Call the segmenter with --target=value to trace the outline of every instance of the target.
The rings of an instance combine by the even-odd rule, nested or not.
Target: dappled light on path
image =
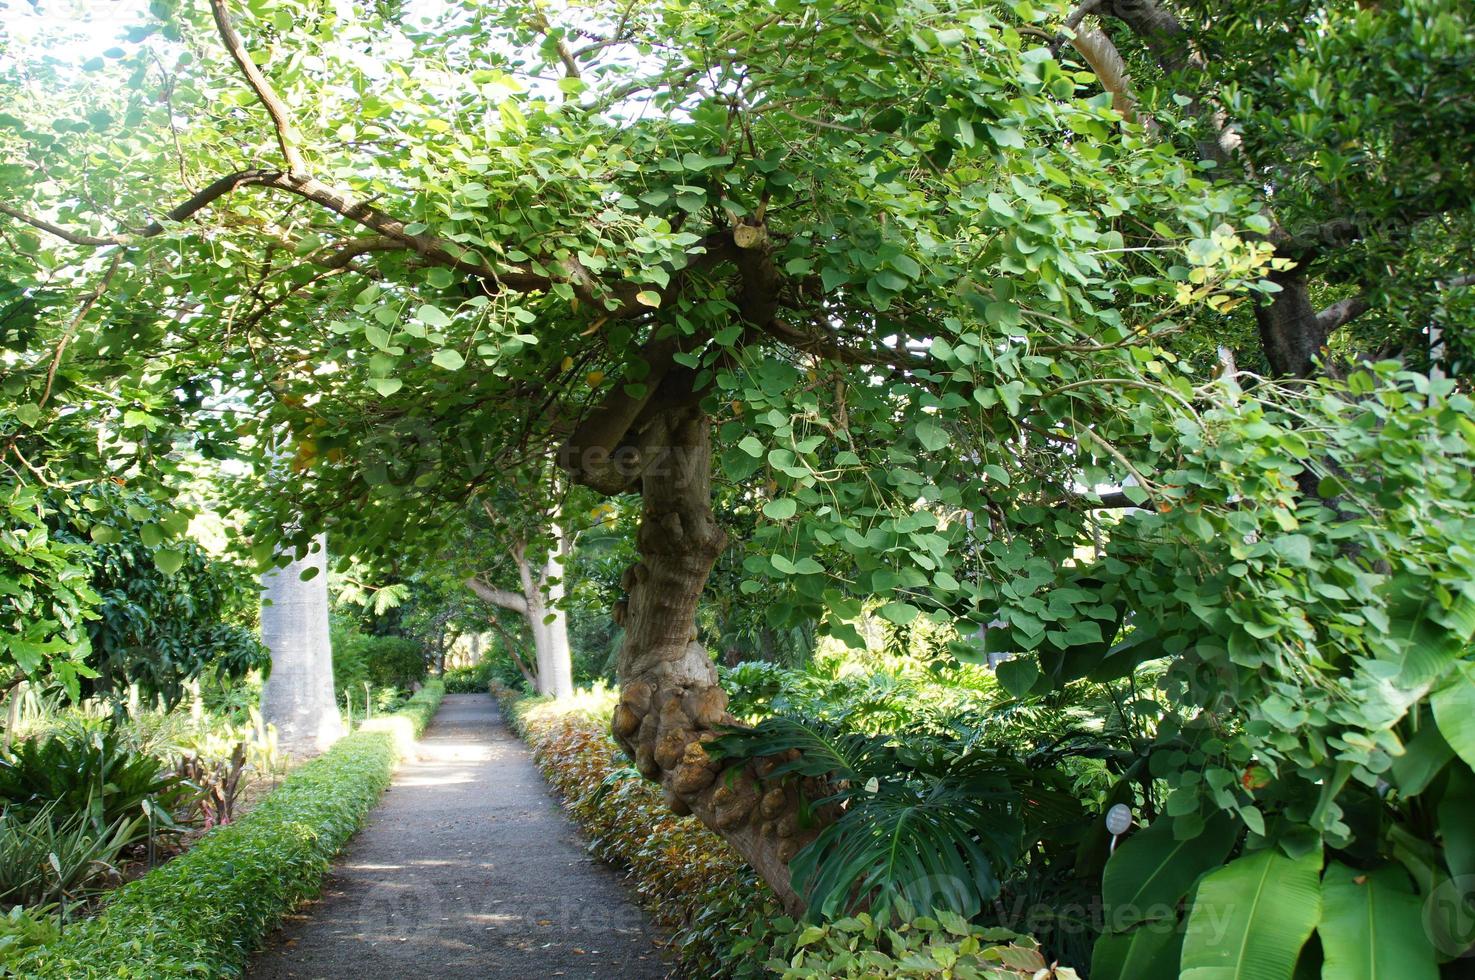
[[[614,872],[594,860],[547,791],[526,750],[497,720],[493,703],[487,695],[448,696],[421,745],[329,876],[323,896],[293,916],[247,973],[251,978],[385,978],[415,975],[438,978],[552,977],[657,978],[666,974],[649,924]]]

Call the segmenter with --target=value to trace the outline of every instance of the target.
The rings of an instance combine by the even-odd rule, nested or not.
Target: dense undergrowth
[[[539,768],[563,798],[567,809],[591,840],[591,850],[602,859],[628,869],[638,897],[657,923],[671,932],[670,943],[686,976],[741,978],[780,975],[789,978],[950,976],[959,978],[1074,977],[1070,968],[1052,969],[1034,940],[1002,928],[974,925],[956,915],[918,916],[906,913],[904,904],[875,918],[864,912],[827,921],[797,922],[785,915],[775,896],[721,839],[693,818],[675,816],[652,784],[640,778],[607,733],[615,694],[599,686],[557,703],[494,686],[505,717],[532,746]]]
[[[387,785],[399,757],[432,718],[444,691],[441,684],[432,681],[393,715],[375,719],[343,739],[322,756],[296,769],[269,797],[239,821],[212,831],[187,853],[114,892],[98,915],[65,928],[58,938],[19,956],[8,965],[14,975],[39,978],[237,976],[266,932],[297,903],[316,892],[332,858],[354,832]]]

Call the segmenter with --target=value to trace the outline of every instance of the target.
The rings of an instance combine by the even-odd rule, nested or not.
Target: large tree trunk
[[[262,690],[261,711],[264,722],[276,726],[280,743],[291,752],[323,751],[344,733],[335,697],[329,623],[325,537],[316,538],[317,550],[283,568],[275,568],[262,575],[261,636],[271,655],[271,672]],[[312,567],[318,573],[308,581],[301,580],[301,574]]]
[[[617,665],[622,695],[613,720],[613,733],[644,775],[662,784],[668,804],[678,813],[693,813],[728,841],[766,880],[792,912],[803,905],[792,887],[787,864],[816,831],[800,827],[798,789],[762,779],[776,764],[776,759],[721,768],[702,746],[718,736],[718,727],[734,724],[711,657],[697,639],[695,617],[701,593],[727,538],[713,517],[710,498],[710,421],[696,408],[676,408],[654,415],[642,438],[648,450],[640,484],[644,507],[636,542],[641,559],[627,570],[622,583],[628,595],[615,614],[626,630]]]
[[[1281,288],[1268,302],[1261,302],[1256,306],[1255,313],[1263,348],[1273,376],[1286,378],[1308,377],[1313,375],[1316,360],[1327,340],[1327,332],[1311,302],[1308,283],[1304,275],[1296,271],[1272,273],[1269,278]]]

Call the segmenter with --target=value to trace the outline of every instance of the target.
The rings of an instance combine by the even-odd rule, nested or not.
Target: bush
[[[0,811],[0,906],[11,904],[34,906],[62,903],[64,915],[70,912],[69,906],[116,882],[118,874],[115,864],[121,852],[143,832],[144,816],[120,817],[112,826],[95,827],[83,812],[59,817],[56,803],[28,816],[11,810]]]
[[[335,689],[339,692],[352,691],[356,697],[361,693],[364,683],[380,688],[408,689],[425,677],[427,666],[424,648],[418,641],[404,637],[365,634],[347,621],[340,618],[335,620],[332,632]]]
[[[65,929],[59,941],[27,953],[15,966],[18,973],[34,978],[239,976],[252,950],[286,911],[316,892],[332,858],[353,833],[388,783],[405,737],[418,734],[435,711],[443,690],[434,682],[413,697],[401,713],[344,738],[328,752],[292,773],[275,792],[239,821],[209,832],[191,851],[116,891],[98,916]]]
[[[492,678],[492,663],[485,658],[472,665],[452,668],[446,671],[442,678],[447,693],[474,693],[487,690]]]
[[[99,730],[61,731],[17,744],[12,753],[0,757],[0,803],[12,816],[31,817],[46,809],[58,823],[84,816],[97,831],[149,813],[169,825],[173,811],[185,803],[192,792],[179,777],[165,773],[162,760],[131,748],[115,725]]]
[[[1033,942],[1005,930],[981,930],[956,918],[906,917],[890,930],[863,916],[803,928],[786,915],[772,892],[727,844],[693,817],[677,817],[664,802],[660,791],[636,772],[606,732],[616,693],[609,690],[582,691],[571,703],[525,696],[494,686],[505,717],[533,747],[535,760],[591,842],[591,850],[602,859],[629,869],[638,896],[654,920],[671,931],[671,946],[681,955],[683,971],[693,976],[741,978],[767,976],[773,971],[797,978],[933,976],[1071,978],[1071,970],[1051,971]]]
[[[8,967],[9,963],[30,949],[56,941],[59,936],[58,917],[45,908],[25,908],[17,905],[12,907],[8,913],[0,916],[0,976],[10,976],[14,975]]]

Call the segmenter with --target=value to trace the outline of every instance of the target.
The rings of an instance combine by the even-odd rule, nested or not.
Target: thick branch
[[[292,125],[287,108],[259,68],[251,59],[239,34],[235,31],[224,0],[211,0],[211,8],[218,31],[227,49],[270,116],[282,154],[290,172],[295,175],[306,176],[308,172],[305,162],[296,144],[296,131]]]
[[[1207,68],[1206,62],[1180,21],[1157,0],[1112,0],[1102,8],[1121,20],[1144,41],[1154,58],[1167,74],[1200,73]],[[1215,161],[1223,172],[1240,147],[1240,137],[1229,124],[1225,113],[1199,94],[1191,94],[1190,110],[1212,136],[1200,142],[1200,151],[1204,159]]]
[[[1316,328],[1323,342],[1337,329],[1371,309],[1371,304],[1366,295],[1360,295],[1341,300],[1331,304],[1316,314]]]
[[[1156,122],[1149,117],[1139,118],[1136,108],[1137,102],[1125,61],[1109,36],[1101,28],[1082,28],[1066,23],[1075,29],[1071,44],[1087,63],[1105,90],[1112,95],[1113,106],[1123,118],[1130,122],[1142,122],[1150,132],[1157,132]]]
[[[575,57],[562,37],[555,34],[551,24],[545,14],[539,12],[536,16],[535,27],[553,43],[560,60],[565,69],[567,77],[577,79],[582,77]]]
[[[528,615],[528,604],[525,597],[513,592],[492,587],[473,576],[466,579],[465,584],[480,599],[488,603],[520,614],[524,616]]]

